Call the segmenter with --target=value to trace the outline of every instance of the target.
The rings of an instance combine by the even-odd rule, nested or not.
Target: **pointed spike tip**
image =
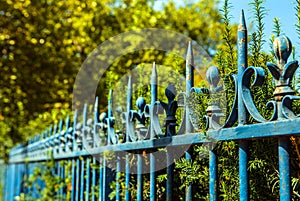
[[[238,28],[238,30],[247,30],[245,17],[244,12],[244,10],[242,10],[240,16],[240,20]]]
[[[152,77],[151,83],[153,84],[157,84],[157,71],[155,62],[153,62],[152,74],[151,79]]]
[[[193,66],[194,64],[194,59],[192,45],[192,41],[189,41],[188,46],[186,59],[187,63],[188,64]]]
[[[98,104],[99,100],[98,102],[98,96],[95,98],[94,111],[97,111],[98,110],[98,106],[99,102]]]

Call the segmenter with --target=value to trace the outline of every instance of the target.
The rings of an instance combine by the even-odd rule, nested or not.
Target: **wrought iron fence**
[[[290,40],[285,36],[280,36],[274,40],[274,52],[277,59],[277,64],[270,63],[266,64],[273,78],[275,86],[274,99],[267,103],[273,110],[273,114],[270,119],[266,119],[256,107],[251,90],[251,86],[261,86],[265,78],[265,71],[260,67],[247,66],[247,31],[243,14],[238,29],[238,74],[232,76],[235,83],[235,94],[233,106],[225,121],[220,121],[224,116],[217,97],[213,95],[223,88],[219,86],[220,74],[216,67],[209,68],[206,74],[210,89],[194,87],[193,72],[194,61],[191,42],[188,47],[186,63],[186,91],[177,96],[175,86],[169,85],[165,92],[168,102],[157,101],[158,77],[155,64],[153,66],[151,78],[151,103],[147,105],[144,98],[139,97],[136,102],[138,110],[132,110],[132,87],[131,78],[128,79],[127,102],[127,111],[122,113],[122,121],[126,129],[123,137],[121,132],[116,132],[114,128],[115,119],[112,110],[112,89],[109,96],[107,114],[98,114],[98,97],[95,101],[93,118],[89,118],[87,105],[84,105],[82,122],[75,111],[72,121],[68,116],[65,122],[61,121],[58,127],[52,128],[33,138],[25,144],[17,146],[11,150],[6,171],[4,195],[4,200],[9,201],[22,194],[30,193],[33,198],[39,198],[38,191],[42,189],[46,184],[40,180],[35,180],[28,175],[45,175],[49,174],[59,176],[58,180],[53,179],[53,190],[57,200],[109,200],[110,184],[115,181],[115,200],[121,200],[121,189],[125,192],[123,196],[126,201],[131,199],[131,185],[135,186],[137,201],[143,200],[143,174],[149,174],[150,200],[157,200],[157,169],[163,169],[167,174],[165,199],[169,201],[173,200],[173,184],[174,158],[181,154],[188,160],[193,160],[190,153],[193,145],[206,143],[210,146],[217,141],[224,141],[233,140],[239,142],[239,176],[240,200],[250,200],[249,183],[247,164],[249,153],[249,142],[254,139],[260,139],[274,137],[278,139],[279,170],[280,184],[280,200],[284,201],[291,200],[290,155],[289,137],[300,135],[300,120],[292,111],[292,101],[300,99],[291,87],[291,81],[298,66],[298,61],[287,62],[292,46]],[[205,119],[207,128],[206,132],[200,132],[193,122],[191,115],[194,111],[189,105],[188,101],[192,93],[201,94],[210,94],[213,98],[206,111]],[[218,156],[213,149],[209,149],[209,197],[211,201],[218,200]],[[176,111],[179,106],[184,106],[184,116],[177,130],[178,123],[176,117]],[[193,200],[192,183],[186,187],[185,200]],[[164,127],[160,127],[160,117],[165,113]],[[124,186],[120,184],[122,171],[124,175]],[[253,118],[257,123],[249,124],[249,117]],[[23,178],[27,175],[27,183],[31,181],[33,185],[27,185]],[[130,177],[134,172],[135,178]],[[42,162],[49,161],[46,165]]]

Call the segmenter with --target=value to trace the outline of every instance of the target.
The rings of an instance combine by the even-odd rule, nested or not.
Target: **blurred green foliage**
[[[195,40],[208,52],[213,54],[221,38],[221,28],[223,24],[217,6],[217,0],[211,1],[202,0],[192,4],[191,1],[186,1],[182,6],[177,6],[175,1],[166,1],[161,8],[154,8],[154,1],[142,0],[89,0],[85,1],[73,0],[64,1],[46,0],[2,0],[0,6],[0,72],[2,76],[0,82],[0,157],[2,158],[14,144],[21,142],[45,128],[51,122],[56,122],[70,112],[74,80],[83,62],[91,51],[105,41],[116,35],[127,31],[145,28],[160,28],[177,31]],[[136,64],[155,61],[162,64],[165,56],[163,52],[154,50],[146,50],[126,55],[113,63],[110,69],[113,73],[109,77],[113,80],[118,80],[120,76],[130,69]],[[101,109],[105,111],[107,87],[106,83],[100,83],[96,94],[101,97],[100,101]]]

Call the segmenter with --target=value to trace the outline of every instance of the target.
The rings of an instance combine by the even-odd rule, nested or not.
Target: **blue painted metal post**
[[[167,147],[167,151],[166,155],[168,167],[167,166],[167,171],[166,192],[166,200],[169,201],[173,201],[173,185],[174,169],[174,159],[172,154]]]
[[[120,182],[121,166],[121,159],[119,153],[117,153],[116,169],[116,201],[120,201],[121,200],[120,195]]]
[[[85,162],[84,157],[81,161],[81,167],[80,178],[81,176],[80,183],[80,201],[84,200],[84,185],[85,181],[84,183],[85,179],[84,180],[85,176],[85,171],[84,173],[85,166]]]
[[[186,133],[190,133],[193,132],[192,126],[189,115],[190,115],[189,107],[188,105],[188,101],[189,95],[191,90],[194,85],[194,59],[192,47],[192,43],[193,42],[189,41],[187,52],[186,61],[186,103],[185,109],[186,129]],[[192,199],[192,184],[189,184],[186,188],[186,201],[191,201]],[[192,148],[190,148],[186,153],[186,159],[190,161],[192,160],[191,154]]]
[[[243,73],[247,67],[247,31],[244,14],[243,9],[241,13],[240,23],[238,27],[238,82],[239,80],[238,87],[238,122],[239,126],[246,124],[247,118],[246,110],[242,99],[242,84],[241,82]],[[249,142],[247,141],[240,141],[239,144],[239,165],[240,187],[240,200],[243,201],[249,201],[249,192],[248,173],[247,169],[248,157],[248,150]]]
[[[63,120],[61,119],[59,123],[59,140],[60,142],[58,146],[59,146],[59,153],[63,153],[63,147],[64,147],[63,143],[64,143],[62,139],[64,137],[62,132],[63,130]],[[62,160],[60,161],[58,161],[59,166],[58,169],[59,172],[58,173],[59,178],[60,182],[64,184],[64,164],[60,164],[65,162]],[[64,197],[64,190],[63,186],[62,186],[59,191],[59,196],[61,201]]]
[[[80,160],[78,157],[76,160],[76,192],[75,196],[76,200],[77,201],[81,200],[79,199],[80,193],[79,195],[80,183]]]
[[[95,201],[95,195],[96,179],[96,159],[94,156],[92,159],[93,168],[92,166],[93,170],[92,168],[92,188],[91,186],[92,199],[90,200]]]
[[[130,161],[129,154],[130,153],[126,153],[125,170],[125,199],[126,201],[130,201],[131,199],[129,188],[130,188],[130,164],[129,159]],[[129,115],[129,113],[132,108],[132,81],[131,74],[128,79],[127,97],[127,111],[126,115]],[[126,135],[126,143],[130,142],[129,141],[129,137],[130,136]],[[128,130],[128,125],[126,125],[126,129]],[[126,133],[129,133],[129,131],[127,130],[126,131]],[[128,116],[125,118],[129,118]]]
[[[278,140],[279,148],[278,146],[279,162],[280,184],[280,200],[283,201],[289,201],[291,200],[291,196],[290,171],[289,151],[290,147],[290,142],[289,137],[280,137]]]
[[[143,172],[142,174],[143,170],[143,160],[142,156],[143,157],[141,152],[140,151],[137,155],[137,201],[142,201],[143,199]]]
[[[75,158],[73,158],[72,161],[72,185],[71,196],[71,200],[74,201],[77,199],[76,194],[76,181],[78,177],[77,178],[76,173],[77,167]],[[73,151],[77,151],[76,138],[76,133],[77,117],[77,111],[75,111],[74,114],[73,118],[73,122],[72,139],[72,149]]]
[[[217,179],[218,181],[217,166],[217,156],[214,150],[210,150],[209,153],[209,174],[210,176],[209,183],[210,201],[217,201],[218,195],[218,188],[217,183],[218,185]]]
[[[98,97],[96,97],[94,107],[94,123],[93,127],[94,143],[94,147],[98,147],[99,145],[96,141],[95,139],[97,139],[96,136],[97,135],[98,135],[97,127],[99,114],[98,111],[98,106],[99,102],[98,101]],[[92,194],[92,201],[95,201],[95,195],[96,179],[96,160],[95,155],[92,160],[93,167],[92,172],[92,190],[91,188]]]
[[[86,183],[85,181],[86,185],[85,196],[85,200],[91,200],[89,199],[90,195],[90,159],[91,161],[90,157],[87,157],[86,162]]]
[[[102,201],[106,201],[106,175],[107,177],[106,172],[107,172],[106,169],[107,171],[106,163],[106,159],[105,155],[103,155],[103,159],[101,160],[103,160],[102,165],[103,165],[102,176],[103,181],[102,182]]]
[[[99,178],[99,190],[98,188],[99,192],[99,196],[98,200],[101,201],[103,200],[103,188],[102,190],[103,182],[103,158],[102,160],[101,156],[99,156],[100,161]]]
[[[150,153],[150,201],[155,201],[156,199],[156,162],[155,155],[154,153]],[[153,108],[155,101],[157,101],[157,74],[156,65],[154,62],[153,65],[151,79],[151,105]],[[151,122],[150,127],[150,138],[152,139],[155,137],[154,128],[153,122]]]
[[[55,167],[56,165],[57,171],[56,176],[59,178],[58,183],[59,185],[61,181],[61,168],[60,161],[57,161]],[[61,194],[62,196],[61,192],[61,188],[59,188],[59,191],[58,189],[57,194],[58,200],[61,200],[62,197]]]
[[[71,186],[72,184],[71,191],[71,200],[74,201],[75,199],[75,194],[76,190],[75,188],[76,182],[75,178],[76,172],[75,170],[76,166],[75,159],[72,159],[72,170],[71,168],[72,179],[71,177],[72,181]]]

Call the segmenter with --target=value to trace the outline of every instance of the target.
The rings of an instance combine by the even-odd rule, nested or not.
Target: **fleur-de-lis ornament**
[[[176,116],[175,118],[177,107],[178,109],[178,104],[176,100],[175,101],[176,93],[177,93],[176,90],[175,86],[173,84],[169,84],[165,91],[165,94],[168,100],[168,103],[160,102],[161,106],[163,107],[165,111],[167,116],[165,120],[166,134],[167,136],[171,136],[175,134],[176,133],[175,128],[178,124],[176,122]]]
[[[216,66],[212,66],[207,70],[206,74],[206,78],[210,86],[206,93],[208,93],[211,95],[212,101],[208,106],[206,110],[207,114],[208,115],[203,118],[206,120],[206,125],[207,129],[217,129],[221,127],[219,123],[219,119],[225,115],[222,112],[222,110],[219,105],[218,97],[216,97],[216,93],[220,91],[224,87],[218,85],[220,81],[220,73],[217,67]]]
[[[283,35],[276,38],[273,43],[274,53],[277,60],[277,65],[272,63],[267,62],[267,66],[272,75],[274,79],[275,85],[274,98],[277,104],[277,113],[278,111],[277,119],[284,118],[290,118],[295,116],[292,110],[292,100],[299,100],[300,98],[299,96],[294,96],[295,92],[291,87],[291,82],[295,72],[298,67],[298,61],[293,61],[287,62],[288,58],[290,55],[292,50],[292,46],[291,42],[287,36]]]
[[[275,82],[275,86],[276,88],[274,92],[274,97],[276,101],[281,101],[285,95],[293,95],[294,93],[290,86],[292,78],[295,72],[298,67],[298,61],[292,61],[287,63],[288,57],[290,56],[292,49],[292,45],[290,40],[287,36],[283,35],[278,37],[274,40],[273,47],[275,56],[277,60],[277,65],[273,63],[267,62],[267,66],[273,77]]]
[[[136,133],[139,140],[145,139],[147,136],[147,129],[145,126],[145,121],[146,119],[144,109],[145,111],[146,102],[144,98],[142,97],[138,97],[138,98],[136,101],[136,106],[138,107],[138,111],[132,110],[130,112],[130,118],[132,123],[135,119],[136,121]]]

